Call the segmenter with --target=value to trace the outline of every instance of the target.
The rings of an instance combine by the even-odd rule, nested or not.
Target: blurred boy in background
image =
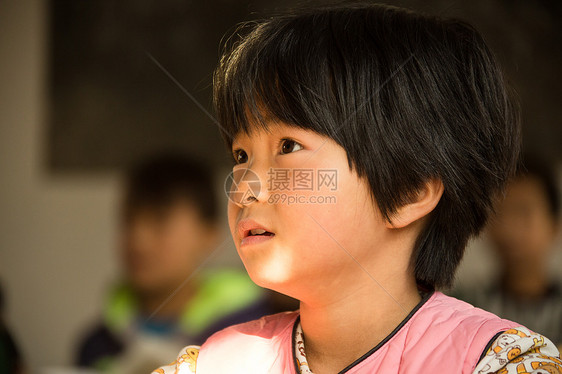
[[[0,373],[4,373],[21,374],[25,372],[22,357],[15,341],[4,320],[5,305],[4,294],[1,283],[0,286]]]
[[[528,159],[521,170],[507,188],[505,198],[498,202],[496,216],[490,221],[488,232],[493,248],[500,261],[497,279],[483,292],[464,292],[462,296],[475,306],[492,312],[500,317],[516,321],[539,333],[548,335],[551,340],[560,347],[562,343],[562,292],[559,284],[549,276],[547,264],[551,256],[559,225],[560,202],[555,175],[544,162]]]
[[[263,290],[251,282],[244,270],[210,270],[196,274],[192,279],[186,280],[209,255],[219,243],[218,206],[210,170],[199,162],[179,155],[168,154],[154,157],[134,167],[127,175],[124,202],[122,209],[121,252],[125,281],[113,289],[104,308],[103,321],[81,341],[77,360],[79,365],[122,373],[133,372],[148,372],[163,361],[174,359],[169,355],[187,344],[201,344],[210,334],[232,324],[252,320],[270,312],[264,298]],[[136,367],[128,367],[132,361]]]

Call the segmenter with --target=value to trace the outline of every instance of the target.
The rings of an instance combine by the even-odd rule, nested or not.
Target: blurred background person
[[[498,201],[496,214],[489,223],[487,231],[493,250],[499,261],[499,267],[491,284],[484,289],[460,290],[458,296],[476,306],[494,313],[504,318],[516,321],[539,333],[548,334],[551,340],[560,347],[562,343],[562,293],[560,284],[549,275],[548,266],[559,229],[560,199],[555,174],[546,163],[533,158],[527,158],[517,175],[506,190],[505,197]]]
[[[218,206],[209,169],[199,161],[190,159],[178,154],[161,154],[148,159],[133,167],[127,175],[122,210],[121,241],[120,246],[124,279],[111,290],[100,323],[81,340],[77,361],[78,365],[104,370],[115,370],[120,373],[149,371],[162,360],[173,359],[172,353],[177,351],[186,344],[200,344],[212,333],[232,324],[254,319],[269,313],[263,290],[254,284],[243,271],[236,269],[211,269],[198,273],[197,269],[212,253],[218,243]],[[138,362],[140,357],[141,366],[128,367],[126,362]]]
[[[3,290],[0,283],[0,373],[5,373],[20,374],[24,373],[23,361],[18,347],[4,320],[4,316],[5,300]]]

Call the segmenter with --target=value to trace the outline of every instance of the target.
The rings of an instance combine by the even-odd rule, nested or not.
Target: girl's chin
[[[238,248],[238,252],[245,267],[252,281],[261,287],[269,289],[290,296],[295,287],[299,285],[297,274],[287,247],[281,246],[278,241],[275,245],[270,245],[265,243],[254,246],[243,246]]]
[[[291,276],[291,272],[281,268],[280,265],[271,266],[254,264],[246,264],[245,262],[246,269],[252,281],[261,287],[269,289],[284,294],[289,295],[291,289],[293,284],[297,283],[295,278]]]

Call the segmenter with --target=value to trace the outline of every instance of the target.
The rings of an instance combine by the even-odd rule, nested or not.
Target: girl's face
[[[557,234],[557,222],[550,210],[548,199],[541,181],[537,177],[529,176],[516,178],[508,185],[505,196],[497,206],[497,213],[489,227],[489,234],[496,250],[506,265],[517,263],[527,263],[531,261],[539,261],[543,263],[548,258]]]
[[[328,297],[338,297],[338,290],[342,291],[385,266],[380,260],[389,232],[378,209],[372,202],[367,182],[349,169],[345,150],[330,138],[318,134],[312,131],[276,123],[270,125],[268,132],[257,128],[249,135],[241,133],[234,139],[232,150],[237,163],[234,167],[234,175],[245,175],[230,190],[240,196],[253,191],[257,199],[230,198],[228,205],[228,217],[230,229],[238,252],[251,278],[259,285],[300,299],[317,300]],[[259,235],[244,239],[246,230],[256,225],[239,226],[239,221],[246,222],[253,220],[272,235]],[[259,180],[259,187],[255,182],[256,176]],[[242,169],[250,169],[245,174]]]

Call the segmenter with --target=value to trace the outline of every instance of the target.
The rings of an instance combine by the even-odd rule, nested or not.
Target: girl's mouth
[[[274,234],[270,232],[263,229],[253,229],[252,231],[251,229],[248,236],[252,236],[263,235],[269,236],[274,235]]]
[[[255,230],[251,230],[247,236],[243,238],[241,242],[241,246],[245,246],[248,245],[261,243],[265,241],[267,241],[271,239],[276,235],[268,231],[266,231],[262,229],[253,229]]]
[[[269,228],[257,222],[250,218],[244,218],[237,223],[237,227],[238,237],[241,238],[241,246],[253,244],[257,244],[271,239],[276,235],[271,231],[269,231]]]

